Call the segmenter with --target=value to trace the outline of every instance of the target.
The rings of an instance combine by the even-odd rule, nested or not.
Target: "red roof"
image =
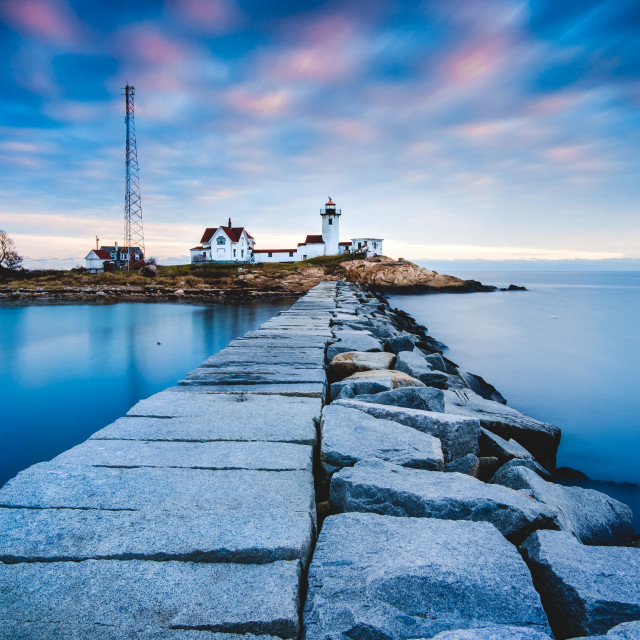
[[[201,243],[209,242],[218,229],[221,228],[224,232],[231,240],[233,242],[238,242],[245,227],[236,227],[220,226],[222,227],[210,228],[206,228],[204,233],[201,239]]]
[[[190,249],[191,251],[196,250],[202,250],[205,248],[201,246],[198,246]]]
[[[339,242],[339,245],[342,246],[349,246],[353,243],[349,241],[345,241],[343,242]]]
[[[111,260],[111,256],[110,253],[105,250],[101,249],[96,249],[92,251],[97,255],[97,257],[103,260]]]
[[[334,205],[335,207],[335,203],[332,200],[330,196],[329,199],[327,203],[326,202],[326,206],[330,205]]]
[[[305,244],[317,244],[324,243],[324,241],[322,235],[307,235],[305,240]]]
[[[262,249],[258,250],[254,249],[253,251],[254,255],[256,253],[295,253],[297,249]]]
[[[201,243],[204,243],[209,241],[215,233],[216,232],[218,228],[214,228],[206,228],[204,233],[201,239]]]

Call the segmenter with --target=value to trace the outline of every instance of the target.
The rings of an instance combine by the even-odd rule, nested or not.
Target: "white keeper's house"
[[[230,218],[227,225],[213,228],[206,228],[199,245],[191,249],[191,263],[210,262],[251,262],[254,240],[244,227],[233,227]]]
[[[255,248],[256,242],[244,227],[232,227],[230,219],[227,227],[206,228],[199,245],[191,249],[191,262],[226,262],[259,263],[296,262],[320,256],[340,255],[346,253],[358,253],[369,257],[382,255],[382,238],[355,238],[350,241],[339,241],[339,221],[342,213],[330,197],[320,213],[322,221],[322,235],[307,235],[304,241],[297,244],[296,248],[285,248],[269,249]]]

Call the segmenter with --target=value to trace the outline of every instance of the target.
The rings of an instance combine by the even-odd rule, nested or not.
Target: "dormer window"
[[[225,245],[226,243],[226,238],[222,236],[219,236],[216,241],[217,241],[217,245]]]

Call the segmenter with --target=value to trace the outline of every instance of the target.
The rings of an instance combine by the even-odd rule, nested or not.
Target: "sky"
[[[640,257],[640,4],[629,0],[438,0],[418,1],[184,0],[0,0],[0,224],[14,239],[28,266],[80,263],[99,235],[102,245],[122,240],[124,197],[124,85],[135,85],[135,117],[147,256],[183,263],[207,226],[246,226],[261,248],[295,246],[307,233],[320,233],[319,211],[330,195],[342,210],[341,237],[382,236],[386,255],[425,260],[632,260]]]

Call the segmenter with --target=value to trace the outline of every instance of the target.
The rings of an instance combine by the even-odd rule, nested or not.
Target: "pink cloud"
[[[236,4],[230,0],[174,0],[171,7],[174,15],[180,20],[198,31],[210,33],[215,35],[225,33],[233,30],[241,23],[243,16],[242,12]]]
[[[69,47],[74,47],[82,41],[81,34],[82,29],[77,18],[65,4],[49,0],[12,0],[4,3],[0,11],[11,26],[19,31],[36,37],[53,44]]]
[[[144,27],[135,29],[133,38],[131,45],[133,52],[141,61],[153,64],[168,65],[178,62],[188,57],[188,49],[184,46],[176,41],[167,37],[155,29],[150,27]]]
[[[274,91],[262,93],[251,92],[241,89],[234,89],[227,94],[227,102],[233,107],[246,112],[268,115],[276,115],[285,111],[289,104],[289,97],[287,93],[283,91]]]

